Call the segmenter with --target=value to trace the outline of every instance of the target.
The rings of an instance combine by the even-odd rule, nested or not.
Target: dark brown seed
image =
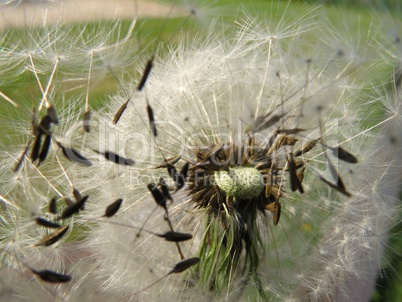
[[[33,145],[33,147],[31,151],[30,157],[32,162],[34,162],[38,159],[41,145],[42,138],[42,134],[40,132],[35,138]]]
[[[165,239],[166,241],[175,242],[180,242],[189,240],[193,237],[192,234],[182,233],[171,231],[169,231],[164,234],[155,234],[158,236]]]
[[[39,159],[38,166],[47,158],[48,152],[50,148],[51,142],[51,135],[46,135],[39,155]]]
[[[131,159],[123,157],[117,154],[110,151],[106,151],[103,153],[97,150],[93,150],[99,154],[101,154],[108,160],[113,162],[117,164],[124,165],[134,165],[135,163],[135,161]]]
[[[51,283],[60,283],[67,282],[71,280],[71,276],[63,274],[58,273],[50,270],[47,270],[37,271],[33,269],[31,269],[32,273],[38,276],[41,280]]]
[[[168,273],[170,274],[175,273],[179,273],[199,263],[200,259],[197,257],[192,258],[186,259],[176,264],[174,268]]]
[[[92,164],[90,161],[83,156],[76,150],[73,148],[68,147],[64,147],[61,143],[58,143],[58,145],[61,149],[63,154],[65,157],[73,162],[87,166],[91,166]]]
[[[48,115],[52,123],[57,124],[59,123],[59,121],[55,110],[53,106],[51,104],[48,108],[47,106],[47,117]]]
[[[137,90],[140,91],[142,90],[145,85],[146,81],[150,74],[151,70],[153,66],[154,55],[152,57],[147,63],[145,68],[140,82],[137,87]]]
[[[160,178],[159,184],[160,184],[163,194],[166,198],[167,199],[172,200],[172,198],[170,194],[170,191],[168,187],[163,179],[164,178]]]
[[[82,198],[82,196],[79,191],[75,188],[73,188],[73,195],[76,201],[77,202],[81,200]]]
[[[66,207],[70,207],[74,205],[74,202],[69,198],[64,198],[65,204],[68,206]]]
[[[49,202],[48,207],[48,212],[54,214],[56,214],[57,211],[56,198],[52,198]]]
[[[44,219],[40,217],[39,217],[35,219],[36,223],[42,226],[50,228],[60,228],[61,226],[60,224],[49,221]]]
[[[297,176],[296,165],[292,153],[290,153],[288,160],[288,166],[290,177],[290,181],[291,189],[293,192],[297,190],[302,194],[304,193],[304,191],[301,183],[298,177]]]
[[[158,205],[164,208],[166,208],[166,198],[163,193],[164,192],[160,191],[154,183],[149,183],[147,186],[149,190],[152,194],[155,201]]]
[[[154,137],[157,137],[157,131],[155,123],[153,111],[149,104],[147,104],[147,111],[150,125],[152,133],[153,133]]]
[[[350,163],[354,164],[358,162],[357,158],[349,152],[340,147],[335,147],[330,149],[332,150],[332,151],[335,156],[344,161]]]
[[[15,173],[17,173],[21,167],[24,160],[26,156],[26,154],[27,154],[32,142],[32,139],[27,145],[21,154],[21,155],[13,171]]]
[[[118,199],[107,207],[105,211],[104,217],[111,217],[115,214],[116,214],[120,207],[122,203],[123,199],[120,198]]]
[[[89,197],[90,196],[86,195],[79,201],[70,206],[69,206],[64,210],[59,218],[60,219],[65,219],[70,217],[74,214],[78,213],[81,208],[82,208]]]
[[[117,124],[125,110],[126,110],[128,104],[130,100],[130,97],[120,108],[116,114],[113,120],[113,123],[116,124]]]
[[[43,117],[39,125],[38,126],[38,132],[41,134],[49,134],[52,121],[51,117],[50,117],[47,115]]]
[[[40,246],[41,245],[45,246],[49,246],[53,244],[62,238],[68,230],[69,226],[69,224],[58,229],[54,232],[50,234],[44,236],[39,242],[36,246]]]
[[[90,120],[91,114],[89,109],[84,112],[83,121],[83,125],[84,131],[88,132],[89,134],[90,130]]]

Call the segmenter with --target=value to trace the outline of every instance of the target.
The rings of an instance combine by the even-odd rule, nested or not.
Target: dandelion
[[[10,137],[18,136],[2,156],[2,226],[1,240],[3,271],[10,275],[4,282],[5,295],[17,294],[22,301],[35,293],[39,301],[96,299],[112,301],[162,300],[232,301],[365,301],[362,291],[371,285],[381,265],[389,230],[397,220],[399,210],[396,203],[400,164],[391,152],[399,149],[399,93],[386,99],[374,77],[369,83],[363,74],[383,68],[383,50],[360,51],[348,45],[359,54],[347,55],[348,46],[340,51],[338,45],[347,43],[348,38],[341,37],[329,55],[319,43],[311,43],[311,37],[328,42],[328,36],[336,37],[329,23],[324,29],[313,9],[298,7],[299,16],[292,18],[288,4],[285,15],[273,27],[249,16],[230,33],[212,29],[208,36],[183,40],[164,55],[160,53],[151,60],[132,48],[132,36],[136,28],[133,21],[126,34],[121,35],[121,23],[113,23],[119,34],[117,40],[107,27],[88,44],[81,40],[86,28],[74,39],[73,29],[57,26],[35,42],[30,40],[24,45],[35,45],[36,51],[21,49],[10,64],[16,74],[30,74],[39,92],[37,100],[33,101],[39,121],[31,130],[32,105],[25,109],[25,116],[10,123]],[[86,117],[90,103],[89,88],[97,74],[118,76],[119,88],[99,110],[91,110],[90,120]],[[366,108],[383,106],[389,115],[376,120]],[[130,55],[139,75],[133,75],[123,68]],[[22,45],[10,43],[4,46],[7,57]],[[51,106],[57,113],[57,119],[45,109]],[[392,140],[386,148],[382,146],[384,138]],[[80,84],[65,89],[72,80]]]

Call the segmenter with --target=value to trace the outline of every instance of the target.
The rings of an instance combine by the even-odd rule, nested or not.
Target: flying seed
[[[56,200],[57,199],[53,198],[49,201],[48,208],[48,212],[52,214],[56,214],[57,210]]]
[[[301,183],[298,177],[297,176],[296,168],[296,164],[292,153],[289,154],[288,162],[288,166],[290,177],[290,181],[291,189],[293,192],[297,190],[302,194],[304,193],[304,191]]]
[[[84,131],[88,132],[89,134],[90,130],[90,121],[91,113],[89,109],[88,109],[84,112],[83,119],[83,125]]]
[[[111,217],[115,214],[116,214],[120,207],[122,203],[123,199],[120,198],[118,199],[107,207],[105,211],[104,217]]]
[[[41,280],[51,283],[60,283],[67,282],[71,280],[71,276],[63,274],[58,273],[50,270],[47,270],[37,271],[33,269],[29,269],[31,270],[33,274],[37,275]]]
[[[59,123],[58,117],[57,116],[56,111],[52,105],[51,105],[47,107],[47,117],[48,115],[52,123],[57,124]]]
[[[152,133],[153,133],[154,137],[157,137],[157,131],[155,123],[153,111],[149,104],[147,104],[147,111],[150,125]]]
[[[39,159],[38,166],[47,158],[48,152],[50,148],[51,140],[51,135],[46,135],[39,155]]]
[[[151,70],[153,66],[153,64],[154,56],[152,56],[150,60],[149,59],[144,70],[143,75],[140,82],[137,87],[137,90],[140,91],[142,90],[145,85],[146,82],[148,77],[149,77]]]
[[[150,183],[146,186],[148,186],[148,188],[152,194],[155,201],[158,205],[164,208],[166,208],[166,198],[162,191],[160,191],[154,183]]]
[[[61,226],[60,224],[49,221],[40,217],[37,217],[35,220],[36,223],[42,226],[50,228],[60,228]]]
[[[349,152],[340,147],[332,147],[334,148],[330,148],[335,156],[344,161],[350,163],[354,164],[358,162],[357,158]]]
[[[164,234],[155,234],[159,237],[163,238],[167,241],[174,242],[180,242],[189,240],[194,237],[191,235],[193,234],[174,232],[176,231],[169,231]]]
[[[57,142],[58,146],[62,149],[62,152],[65,157],[73,162],[87,166],[92,166],[92,163],[78,152],[78,151],[73,148],[68,147],[64,147],[61,143]]]
[[[130,97],[120,108],[117,112],[113,120],[113,123],[116,124],[117,124],[125,110],[126,110],[128,104],[130,100]]]
[[[200,259],[201,258],[195,257],[193,258],[186,259],[176,264],[174,268],[168,273],[170,274],[175,273],[179,273],[199,263]]]
[[[117,154],[110,151],[101,152],[97,150],[93,150],[97,153],[102,155],[108,160],[113,162],[117,164],[124,165],[134,165],[135,163],[135,161],[131,159],[123,157]]]
[[[39,246],[41,245],[45,246],[49,246],[53,244],[62,238],[68,230],[69,226],[70,225],[67,225],[58,229],[54,232],[50,234],[45,235],[35,246]]]
[[[59,218],[60,219],[65,219],[70,217],[74,214],[78,213],[81,208],[82,208],[89,197],[90,196],[86,195],[79,201],[69,206],[64,210]]]
[[[20,158],[19,158],[15,167],[13,171],[15,173],[17,173],[21,167],[23,162],[30,147],[32,142],[32,140],[31,139],[21,154]]]

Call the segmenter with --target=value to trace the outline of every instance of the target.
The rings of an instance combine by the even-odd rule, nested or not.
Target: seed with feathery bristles
[[[34,246],[41,246],[39,245],[47,246],[51,245],[55,243],[59,240],[65,235],[69,228],[69,224],[58,229],[54,232],[50,234],[48,234],[41,238],[41,240]]]
[[[164,192],[160,191],[154,183],[149,183],[147,186],[153,197],[156,203],[160,206],[164,208],[166,208],[166,196],[162,193]]]
[[[128,104],[130,100],[130,97],[119,109],[116,114],[113,120],[113,123],[116,124],[117,124],[125,110],[126,110]]]
[[[38,158],[39,158],[38,166],[47,158],[48,152],[50,148],[51,142],[51,135],[46,135],[45,138],[44,142],[43,142],[41,150]]]
[[[86,195],[79,201],[78,201],[72,205],[67,207],[62,213],[59,219],[65,219],[70,217],[74,214],[78,213],[81,208],[82,210],[82,208],[89,197],[90,196]]]
[[[170,274],[175,273],[179,273],[184,271],[200,262],[200,258],[196,257],[192,257],[194,258],[189,258],[177,263],[173,269],[168,273]]]
[[[163,238],[167,241],[176,242],[180,242],[189,240],[194,237],[192,235],[192,234],[176,232],[174,231],[169,231],[163,234],[155,234],[159,237]]]
[[[157,137],[157,131],[154,117],[153,110],[149,104],[148,102],[147,105],[147,112],[151,129],[152,133],[154,137]]]
[[[46,219],[39,217],[38,216],[35,220],[37,224],[38,224],[45,227],[52,228],[60,228],[61,226],[60,224],[46,220]]]
[[[142,90],[145,85],[146,82],[148,77],[149,77],[151,70],[153,66],[153,64],[154,56],[152,56],[150,60],[148,60],[145,68],[141,79],[137,87],[137,90],[140,91]]]
[[[37,275],[41,280],[51,283],[62,283],[67,282],[71,280],[71,276],[65,274],[61,274],[50,270],[47,270],[37,271],[33,269],[29,269],[31,270],[33,274]]]
[[[119,209],[121,206],[123,199],[120,198],[118,199],[107,207],[105,211],[104,217],[111,217],[116,214]]]
[[[49,201],[48,206],[48,212],[52,214],[56,214],[57,210],[56,198],[53,198]]]

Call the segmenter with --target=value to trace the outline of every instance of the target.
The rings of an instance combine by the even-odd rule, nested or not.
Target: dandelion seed
[[[121,117],[126,109],[128,104],[130,100],[130,97],[120,108],[115,115],[114,120],[113,118],[113,123],[116,124],[118,123]]]
[[[61,226],[60,224],[52,222],[40,217],[39,217],[35,219],[35,222],[40,225],[45,227],[52,228],[60,228]],[[42,239],[41,242],[43,239],[42,237]]]
[[[105,211],[104,217],[111,217],[116,214],[119,209],[120,209],[123,199],[120,198],[118,199],[107,207]]]
[[[61,274],[50,270],[47,270],[37,271],[33,269],[31,269],[32,273],[38,276],[41,280],[51,283],[61,283],[68,282],[71,280],[71,276],[65,274]]]
[[[69,224],[58,229],[52,233],[44,236],[40,240],[35,246],[41,246],[41,245],[45,246],[49,246],[57,242],[58,241],[65,235],[69,228]],[[40,221],[43,222],[43,221],[44,220]]]
[[[48,212],[52,214],[56,214],[57,213],[57,209],[56,198],[53,198],[49,201],[48,206]]]
[[[74,214],[78,213],[80,209],[82,209],[86,201],[88,200],[89,196],[87,195],[80,200],[73,204],[69,206],[64,210],[59,218],[60,219],[66,219],[70,217]]]
[[[148,60],[146,66],[144,70],[143,75],[137,87],[137,90],[140,91],[142,90],[145,85],[146,82],[150,74],[151,70],[153,66],[154,55],[153,57],[152,55],[151,59]]]

